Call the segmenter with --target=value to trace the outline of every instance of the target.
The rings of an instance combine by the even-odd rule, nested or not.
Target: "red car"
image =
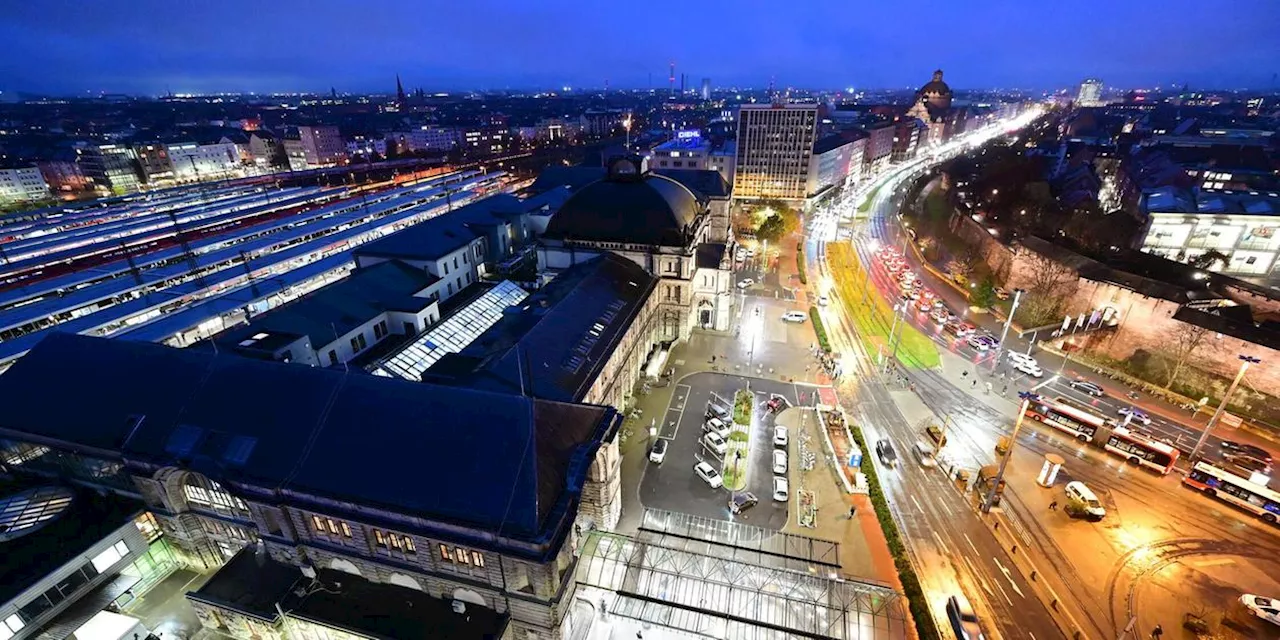
[[[772,413],[776,413],[787,408],[789,405],[788,401],[783,397],[775,394],[766,404],[767,410]]]

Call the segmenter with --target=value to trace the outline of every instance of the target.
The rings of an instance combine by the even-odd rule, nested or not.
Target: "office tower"
[[[770,104],[751,104],[742,106],[738,123],[736,164],[733,197],[737,199],[751,199],[774,198],[797,201],[804,200],[809,161],[815,137],[817,114],[817,104],[787,104],[777,102]]]
[[[1088,78],[1081,83],[1078,90],[1076,101],[1078,106],[1100,106],[1103,84],[1101,80],[1096,78]]]
[[[709,100],[711,91],[711,82],[710,78],[703,78],[701,86],[701,98],[704,100]]]

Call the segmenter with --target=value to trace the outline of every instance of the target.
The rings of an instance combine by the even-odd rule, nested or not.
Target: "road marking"
[[[1001,585],[1000,586],[997,581],[995,585],[997,589],[1001,592],[1001,594],[1012,608],[1013,604],[1011,600]]]
[[[999,568],[1011,585],[1011,586],[1020,596],[1025,598],[1025,596],[1013,580],[1010,572],[1006,567],[999,562],[998,558],[993,557],[993,559]]]
[[[677,384],[676,388],[676,392],[673,397],[671,404],[675,404],[679,400],[679,406],[677,416],[674,422],[675,428],[670,436],[673,441],[678,433],[684,411],[687,405],[688,399],[692,388],[691,385],[681,384]],[[669,405],[668,413],[673,410]],[[664,419],[668,417],[664,415]]]
[[[963,560],[968,567],[974,579],[985,592],[994,598],[994,593],[982,576],[967,557]]]
[[[919,511],[923,514],[925,513],[923,508],[919,502],[917,500],[913,494],[911,497],[912,502],[915,504]]]
[[[966,532],[963,535],[966,541],[973,550],[975,554],[979,554],[979,553],[975,546],[972,542]]]
[[[940,549],[945,552],[950,553],[949,549],[944,542],[937,533],[935,530],[932,534],[938,544]]]

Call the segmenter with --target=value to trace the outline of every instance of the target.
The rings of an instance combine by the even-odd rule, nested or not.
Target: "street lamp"
[[[1032,400],[1038,400],[1040,396],[1030,392],[1019,392],[1019,396],[1022,400],[1009,444],[1001,458],[999,469],[989,488],[982,507],[982,513],[989,513],[995,499],[997,490],[1002,483],[1008,462],[1016,445],[1016,440],[1027,411],[1029,404]]]
[[[1224,412],[1232,395],[1241,381],[1246,371],[1250,365],[1260,363],[1260,359],[1242,354],[1237,357],[1241,360],[1241,366],[1231,385],[1227,390],[1219,406],[1206,425],[1190,455],[1192,461],[1198,459],[1199,453],[1206,442],[1212,430]]]
[[[1021,296],[1025,291],[1021,289],[1013,289],[1014,299],[1010,311],[1003,326],[1000,340],[994,357],[992,363],[993,372],[999,365],[999,360],[1003,350],[1009,327],[1019,305]]]

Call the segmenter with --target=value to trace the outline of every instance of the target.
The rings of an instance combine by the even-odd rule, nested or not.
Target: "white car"
[[[1275,625],[1280,625],[1280,600],[1249,594],[1244,594],[1240,597],[1240,601],[1249,612],[1252,615]]]
[[[779,476],[773,476],[773,500],[780,502],[787,502],[789,498],[789,486],[786,478]]]
[[[665,460],[665,456],[669,445],[669,440],[663,439],[659,439],[654,444],[649,455],[650,461],[657,464],[661,464]]]
[[[695,465],[694,472],[712,488],[719,488],[723,486],[723,480],[721,476],[711,465],[706,462],[700,462]]]
[[[774,433],[773,442],[775,446],[785,447],[788,443],[788,434],[786,426],[779,425],[774,427]]]
[[[970,335],[967,339],[967,344],[979,352],[983,352],[987,351],[990,345],[984,338],[984,336],[974,335]]]
[[[1151,426],[1151,418],[1141,410],[1130,407],[1120,407],[1117,412],[1122,417],[1128,416],[1132,422],[1137,422],[1147,426]]]
[[[1018,371],[1035,378],[1039,378],[1043,377],[1043,372],[1036,362],[1033,360],[1014,361],[1014,368]]]
[[[722,438],[727,438],[731,430],[731,425],[717,417],[712,417],[707,420],[703,428],[705,432],[714,433]]]
[[[724,438],[713,432],[708,432],[704,434],[702,441],[705,446],[713,451],[717,454],[722,455],[727,451],[727,443]]]
[[[787,455],[785,450],[779,449],[775,449],[773,452],[773,460],[772,469],[775,474],[785,474],[787,470]]]
[[[1027,363],[1038,368],[1038,364],[1035,359],[1023,353],[1016,351],[1008,351],[1007,354],[1008,359],[1016,365],[1020,363]]]
[[[817,304],[821,306],[827,306],[829,303],[829,296],[826,294],[821,294],[817,300]]]
[[[799,323],[805,322],[808,316],[804,312],[798,311],[789,311],[782,316],[782,320],[786,322]]]
[[[744,290],[750,287],[755,284],[754,280],[750,278],[737,282],[737,287]]]

